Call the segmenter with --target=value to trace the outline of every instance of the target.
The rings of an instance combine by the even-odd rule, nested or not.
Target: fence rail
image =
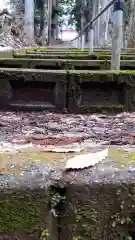
[[[93,36],[94,38],[93,29],[93,23],[104,13],[113,5],[114,5],[114,12],[115,16],[113,21],[113,25],[112,44],[112,60],[111,69],[115,70],[119,70],[120,68],[120,57],[122,44],[123,34],[122,35],[123,19],[124,1],[125,0],[111,0],[110,3],[107,4],[92,20],[87,23],[83,29],[81,29],[81,30],[75,38],[68,42],[71,44],[81,37],[83,38],[84,33],[89,30],[89,53],[91,54],[93,51]],[[83,42],[81,49],[85,48],[84,47],[84,41],[80,41]],[[80,47],[81,46],[77,47],[80,48]]]
[[[108,4],[107,5],[104,9],[99,12],[101,13],[99,13],[89,22],[85,25],[85,26],[75,38],[68,43],[70,43],[74,41],[80,37],[89,27],[91,28],[93,23],[107,10],[110,8],[108,7],[110,7],[118,0],[113,0]]]

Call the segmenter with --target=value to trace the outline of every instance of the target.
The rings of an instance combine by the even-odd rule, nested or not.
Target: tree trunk
[[[30,40],[33,40],[34,38],[34,0],[25,0],[25,6],[24,21],[24,33],[26,37]]]
[[[129,32],[128,37],[128,47],[135,47],[135,42],[134,38],[135,34],[135,0],[131,0],[131,10],[129,24],[129,29],[128,34]]]
[[[95,23],[94,26],[94,43],[96,47],[97,45],[97,48],[100,44],[100,18],[98,18]],[[95,0],[95,15],[97,15],[100,11],[100,0]]]
[[[44,33],[45,23],[45,0],[42,0],[41,2],[40,15],[40,37],[42,38],[44,34],[42,33]]]
[[[56,39],[56,27],[58,23],[57,22],[57,13],[56,15],[55,10],[57,6],[57,0],[52,0],[52,33],[51,34],[53,39]]]
[[[103,47],[106,45],[107,41],[108,25],[109,18],[110,8],[105,12],[105,13],[101,15],[100,20],[100,46]],[[104,9],[105,7],[109,2],[108,0],[101,0],[101,9]]]

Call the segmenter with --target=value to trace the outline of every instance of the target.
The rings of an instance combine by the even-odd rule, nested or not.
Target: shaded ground
[[[65,145],[77,142],[81,143],[85,140],[90,140],[94,143],[103,143],[112,145],[135,144],[135,113],[125,113],[119,114],[115,116],[99,115],[91,115],[87,116],[83,115],[64,115],[48,113],[43,112],[31,113],[25,113],[17,112],[19,113],[9,112],[0,112],[0,138],[1,144],[5,142],[15,144],[25,144],[32,143],[36,145],[41,145],[45,146],[52,145]]]
[[[31,238],[24,234],[20,233],[21,234],[15,233],[2,233],[1,231],[0,236],[0,240],[30,240]]]

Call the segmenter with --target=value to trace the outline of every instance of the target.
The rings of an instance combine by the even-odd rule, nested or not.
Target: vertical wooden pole
[[[84,33],[80,36],[81,44],[81,50],[84,50],[85,40],[85,34]],[[84,25],[84,17],[82,15],[81,20],[81,31],[83,29]]]
[[[123,16],[124,4],[124,0],[117,0],[114,5],[113,25],[112,42],[112,52],[111,69],[114,70],[119,70],[120,68],[120,60],[121,50],[123,38]]]
[[[82,48],[80,47],[81,45],[81,37],[78,38],[78,44],[77,42],[78,46],[78,49]]]
[[[97,38],[96,36],[97,40],[97,44],[96,42],[97,47],[99,47],[100,41],[100,16],[97,20],[96,27],[96,32]],[[98,0],[97,3],[97,15],[99,13],[101,9],[100,0]]]
[[[93,40],[94,36],[93,27],[91,24],[89,32],[89,54],[93,53],[93,49],[94,39]]]

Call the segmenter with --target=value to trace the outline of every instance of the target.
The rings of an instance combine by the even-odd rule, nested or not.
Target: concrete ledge
[[[48,59],[48,57],[49,55],[49,59],[64,59],[62,58],[67,59],[86,60],[111,60],[111,55],[96,55],[92,54],[94,55],[83,54],[71,53],[63,55],[64,54],[59,55],[45,54],[21,54],[15,53],[13,56],[13,57],[18,59],[19,58],[40,59]],[[121,55],[121,59],[124,60],[135,60],[135,56],[133,55],[128,55],[125,54]]]
[[[26,58],[28,59],[22,58],[17,59],[15,58],[1,58],[0,61],[0,68],[20,68],[41,69],[60,70],[64,69],[66,70],[70,69],[81,70],[105,70],[110,69],[111,61],[112,60],[87,60],[61,59],[32,59]],[[135,60],[121,60],[121,69],[124,70],[135,70]]]
[[[134,93],[135,85],[135,71],[96,71],[85,71],[81,70],[79,71],[69,71],[69,83],[68,90],[69,88],[68,95],[68,111],[72,113],[74,112],[79,113],[103,112],[112,112],[116,113],[119,111],[127,110],[128,111],[134,111],[135,101]]]
[[[65,109],[66,101],[66,86],[67,86],[66,82],[66,78],[67,74],[66,71],[60,71],[52,70],[51,72],[48,70],[44,70],[22,69],[14,69],[2,68],[4,69],[0,69],[0,82],[1,86],[0,95],[0,101],[2,105],[1,108],[3,105],[3,101],[5,105],[15,107],[21,106],[22,102],[20,103],[21,100],[23,100],[23,104],[26,108],[26,101],[29,106],[32,100],[37,102],[39,108],[39,102],[41,106],[42,104],[43,106],[43,101],[47,109],[49,109],[49,105],[51,110],[52,109],[52,105],[54,105],[53,110],[55,107],[55,111],[61,110],[61,111]]]
[[[134,189],[134,182],[135,178],[134,171],[134,164],[130,164],[130,158],[125,160],[118,160],[108,157],[108,159],[101,163],[98,163],[94,168],[84,169],[80,171],[67,171],[65,172],[63,168],[60,170],[57,164],[53,170],[53,168],[41,162],[37,164],[30,162],[18,168],[17,175],[16,171],[0,174],[0,187],[1,191],[0,200],[0,225],[1,233],[13,233],[18,235],[25,234],[25,239],[39,239],[43,231],[47,230],[49,235],[55,240],[59,238],[64,240],[73,239],[74,237],[83,238],[84,235],[91,236],[96,240],[102,239],[105,240],[111,240],[113,236],[108,233],[114,233],[113,238],[114,240],[118,240],[118,234],[124,234],[124,236],[130,236],[131,232],[132,222],[134,218],[134,206],[135,202]]]

